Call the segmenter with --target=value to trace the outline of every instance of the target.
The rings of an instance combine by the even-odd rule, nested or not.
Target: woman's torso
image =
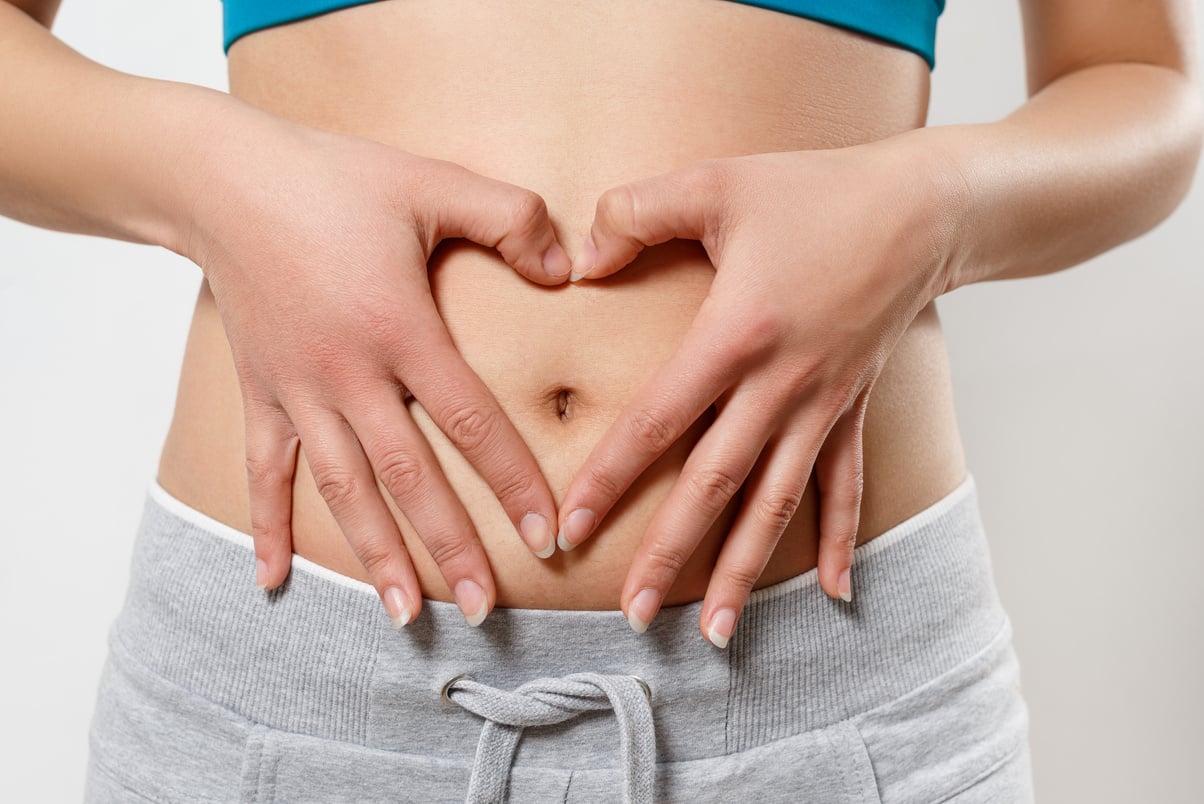
[[[317,127],[365,136],[416,154],[454,161],[487,176],[530,188],[544,196],[559,237],[573,255],[588,230],[597,196],[610,186],[664,172],[702,158],[853,145],[924,125],[928,95],[928,65],[910,51],[817,22],[747,5],[711,0],[614,0],[604,3],[528,0],[504,3],[383,1],[253,33],[229,49],[231,93],[272,112]],[[559,502],[575,470],[632,394],[675,349],[707,291],[715,270],[698,243],[679,241],[648,249],[626,271],[605,280],[548,289],[513,273],[493,251],[451,240],[437,250],[429,265],[436,302],[460,351],[492,391],[535,455]],[[927,306],[903,336],[871,393],[864,435],[864,487],[859,544],[944,497],[965,477],[964,458],[955,420],[945,347],[934,305]],[[614,608],[635,547],[707,422],[703,419],[633,486],[585,546],[542,562],[526,548],[488,488],[412,399],[408,405],[477,527],[497,580],[499,605],[546,608]],[[202,283],[184,361],[175,415],[163,451],[158,480],[174,496],[222,522],[249,533],[241,401],[227,342],[208,285]],[[294,552],[344,574],[368,580],[315,488],[302,452],[294,487]],[[758,587],[804,572],[816,564],[818,496],[813,480]],[[668,604],[700,599],[738,499],[716,521],[666,600]],[[405,518],[393,507],[428,598],[451,600],[447,587]]]

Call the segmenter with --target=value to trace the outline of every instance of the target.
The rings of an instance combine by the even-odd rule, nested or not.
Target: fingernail
[[[454,593],[457,604],[462,611],[468,624],[473,627],[479,626],[485,618],[487,613],[487,601],[484,591],[478,584],[471,580],[467,579],[461,581],[456,585]]]
[[[560,531],[557,537],[557,546],[563,551],[570,551],[582,542],[589,536],[597,522],[597,516],[590,509],[576,509],[570,513],[566,519],[564,528]]]
[[[412,614],[401,590],[396,587],[389,587],[383,597],[383,602],[394,629],[399,629],[406,625],[412,618]]]
[[[554,278],[562,279],[570,273],[571,263],[566,253],[558,243],[554,242],[543,255],[542,263],[545,271]]]
[[[734,631],[736,619],[736,612],[732,609],[720,609],[713,617],[708,632],[708,640],[717,647],[721,649],[726,648]]]
[[[256,564],[256,584],[259,589],[266,590],[268,569],[266,562],[262,559],[257,559]]]
[[[850,569],[845,569],[840,575],[838,579],[838,591],[841,598],[847,602],[851,602],[852,597]]]
[[[544,559],[549,558],[555,551],[556,545],[545,517],[535,512],[530,512],[525,515],[520,522],[520,532],[524,540],[537,557]]]
[[[637,594],[629,606],[627,619],[632,629],[638,633],[644,633],[647,629],[649,624],[658,611],[661,599],[660,593],[653,589],[647,587]]]
[[[591,232],[588,236],[577,265],[573,270],[570,276],[570,281],[575,282],[583,278],[592,271],[596,265],[597,259],[597,251]]]

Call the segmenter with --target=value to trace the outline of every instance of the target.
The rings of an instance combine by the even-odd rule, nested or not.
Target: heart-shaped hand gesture
[[[597,280],[623,269],[643,247],[678,238],[700,240],[717,270],[711,287],[680,347],[625,407],[574,476],[560,508],[558,546],[567,551],[585,540],[633,481],[713,403],[719,415],[695,445],[681,473],[649,525],[622,592],[621,603],[633,628],[643,631],[701,538],[740,488],[745,488],[744,500],[719,555],[702,610],[700,628],[711,642],[725,647],[748,597],[799,503],[814,467],[820,493],[819,581],[829,595],[851,600],[850,573],[862,492],[862,427],[870,392],[895,344],[922,308],[944,290],[949,247],[953,240],[958,185],[931,155],[872,144],[832,150],[773,153],[701,161],[662,175],[613,188],[600,196],[588,240],[574,261],[573,278]]]
[[[556,502],[533,456],[489,389],[456,349],[432,298],[426,263],[441,239],[464,238],[496,249],[513,268],[533,281],[552,285],[568,279],[570,260],[556,240],[543,199],[532,191],[478,175],[452,162],[418,157],[366,139],[309,128],[264,115],[255,118],[264,130],[239,128],[225,141],[257,145],[225,150],[192,207],[185,251],[203,270],[213,292],[231,348],[244,406],[251,520],[260,586],[274,589],[288,575],[292,554],[292,491],[299,445],[303,446],[317,487],[398,628],[419,614],[423,598],[416,573],[376,482],[378,478],[429,550],[470,624],[478,625],[495,603],[496,589],[487,557],[468,515],[403,401],[412,395],[493,490],[517,531],[536,554],[551,554]]]

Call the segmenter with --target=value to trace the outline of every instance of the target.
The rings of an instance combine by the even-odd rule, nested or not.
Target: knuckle
[[[830,541],[843,552],[851,552],[855,544],[855,532],[850,522],[844,521],[833,532],[829,534]]]
[[[277,527],[277,523],[256,510],[251,512],[251,533],[253,538],[267,549],[272,550],[276,549],[285,539],[287,532],[284,528]]]
[[[726,585],[730,588],[738,589],[744,592],[751,590],[761,576],[761,568],[742,562],[737,562],[723,568],[722,577]]]
[[[826,526],[826,532],[821,532],[821,540],[828,543],[838,550],[839,554],[848,555],[852,553],[856,542],[856,517],[847,514],[836,518],[832,524]]]
[[[424,468],[415,454],[403,448],[393,448],[382,453],[378,460],[377,475],[386,488],[395,496],[405,496],[421,485],[425,478]]]
[[[720,509],[739,491],[742,481],[725,468],[718,466],[705,466],[686,476],[687,488],[694,503],[706,510]]]
[[[591,466],[588,472],[588,486],[598,492],[606,499],[613,503],[621,497],[625,489],[615,480],[609,469],[605,466]]]
[[[741,318],[740,334],[734,339],[733,344],[739,357],[746,359],[759,357],[779,346],[789,330],[790,318],[786,313],[772,304],[767,303],[745,313]]]
[[[472,551],[472,540],[463,535],[448,531],[438,533],[433,533],[423,537],[423,541],[431,557],[438,566],[443,567],[457,563],[467,557]]]
[[[759,496],[755,504],[754,515],[757,521],[767,529],[778,535],[784,532],[794,515],[801,501],[801,491],[797,492],[783,488],[770,489],[765,495]]]
[[[269,459],[265,456],[248,452],[245,463],[248,480],[252,489],[270,489],[281,485],[285,479],[285,473],[276,462]]]
[[[543,225],[548,219],[548,211],[546,203],[542,197],[533,191],[525,189],[516,191],[509,217],[509,231],[528,234]]]
[[[496,412],[490,408],[472,405],[455,407],[448,416],[446,432],[449,438],[464,452],[475,453],[484,448],[494,437],[499,427]]]
[[[527,499],[535,490],[535,480],[527,473],[513,467],[499,473],[496,479],[489,484],[500,501]]]
[[[392,563],[395,555],[383,541],[374,539],[369,539],[354,545],[354,551],[358,559],[370,576],[377,578],[383,577]]]
[[[631,434],[642,448],[649,452],[658,454],[663,452],[671,446],[675,439],[674,429],[663,413],[652,409],[642,408],[634,413],[629,422]]]
[[[849,470],[849,475],[847,479],[847,488],[853,505],[858,507],[864,492],[864,473],[859,466],[852,466]]]
[[[311,463],[311,468],[316,487],[319,493],[333,511],[347,509],[358,496],[358,484],[354,475],[346,470],[336,468],[323,462]]]
[[[675,547],[656,544],[648,546],[646,553],[646,559],[655,571],[674,577],[678,575],[684,566],[688,557]]]
[[[360,337],[369,343],[376,344],[382,343],[391,344],[400,341],[408,330],[408,322],[404,322],[395,309],[388,309],[381,304],[377,298],[365,297],[357,302],[353,314]],[[346,353],[340,356],[346,364]]]
[[[604,190],[597,203],[596,217],[606,225],[615,230],[625,232],[633,231],[636,225],[638,212],[637,194],[629,185],[622,185]]]
[[[305,346],[306,360],[314,372],[320,376],[341,376],[348,365],[348,354],[350,350],[344,337],[335,333],[321,332],[311,332]]]

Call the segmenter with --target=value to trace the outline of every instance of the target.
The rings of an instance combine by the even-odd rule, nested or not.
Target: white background
[[[1013,620],[1030,716],[1038,799],[1061,802],[1199,801],[1198,766],[1204,751],[1204,496],[1199,462],[1204,454],[1204,179],[1175,215],[1149,235],[1088,263],[1054,276],[965,287],[938,301],[950,345],[959,419],[990,539],[1001,593]],[[87,753],[87,731],[108,628],[122,603],[133,534],[171,413],[185,335],[201,273],[194,265],[164,250],[45,231],[0,218],[0,660],[0,801],[79,801]],[[226,88],[217,0],[167,4],[150,0],[66,1],[54,32],[89,57],[125,71]],[[953,0],[941,20],[930,124],[999,119],[1025,100],[1022,43],[1016,3]]]

